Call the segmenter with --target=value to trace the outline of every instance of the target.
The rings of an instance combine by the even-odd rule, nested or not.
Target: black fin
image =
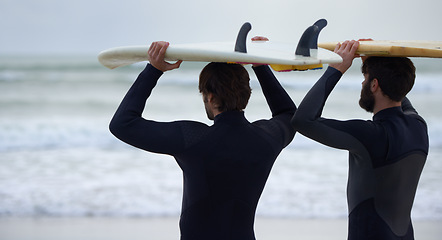
[[[317,44],[320,31],[327,25],[327,21],[325,19],[321,19],[317,21],[313,24],[313,25],[307,28],[304,32],[299,41],[295,54],[308,57],[311,56],[310,51],[310,49],[318,49]]]
[[[313,45],[309,46],[313,49],[318,49],[318,46],[317,46],[319,34],[323,28],[325,28],[327,25],[327,21],[325,19],[321,19],[317,21],[312,25],[318,26],[318,32],[316,36],[315,35],[315,39],[310,43]]]
[[[251,29],[252,28],[250,23],[248,22],[247,22],[243,24],[238,34],[236,41],[235,48],[235,52],[238,52],[247,53],[247,51],[246,42],[248,33]]]

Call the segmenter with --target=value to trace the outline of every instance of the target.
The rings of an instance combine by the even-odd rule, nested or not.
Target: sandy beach
[[[129,240],[149,239],[158,240],[179,240],[178,218],[171,217],[169,218],[0,218],[0,239],[5,240]],[[290,239],[311,240],[320,240],[327,239],[331,240],[346,239],[346,231],[347,221],[344,219],[308,219],[304,220],[294,219],[266,218],[257,218],[255,226],[256,236],[258,240],[286,240]],[[414,221],[415,231],[415,238],[418,240],[434,240],[439,239],[442,234],[441,221]]]

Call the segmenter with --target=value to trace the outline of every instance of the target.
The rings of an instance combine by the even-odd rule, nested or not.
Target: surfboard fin
[[[238,34],[235,45],[235,52],[247,53],[247,49],[246,44],[247,36],[252,27],[251,28],[251,24],[248,22],[247,22],[243,24]]]
[[[308,57],[312,56],[313,51],[318,49],[318,45],[317,44],[320,31],[327,25],[327,21],[325,19],[321,19],[317,21],[312,25],[305,30],[298,43],[297,50],[296,48],[295,54],[298,55]],[[315,54],[314,52],[313,55]]]

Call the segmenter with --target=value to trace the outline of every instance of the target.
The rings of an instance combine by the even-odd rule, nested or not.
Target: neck
[[[217,107],[216,109],[212,109],[214,110],[212,111],[214,116],[215,117],[223,112],[218,111]]]

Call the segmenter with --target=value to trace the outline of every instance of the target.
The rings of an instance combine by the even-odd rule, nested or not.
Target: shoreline
[[[76,217],[70,218],[34,218],[4,217],[0,219],[0,239],[17,240],[113,240],[119,239],[124,240],[128,239],[133,240],[143,239],[160,240],[179,240],[178,217],[127,218],[105,218],[101,217],[97,218]],[[339,239],[344,240],[347,238],[347,219],[301,219],[258,217],[255,221],[255,232],[257,240],[287,240],[291,239],[310,240],[318,240],[322,239],[337,240]],[[414,222],[415,238],[421,240],[434,240],[439,239],[442,234],[441,224],[442,220],[419,220]]]

